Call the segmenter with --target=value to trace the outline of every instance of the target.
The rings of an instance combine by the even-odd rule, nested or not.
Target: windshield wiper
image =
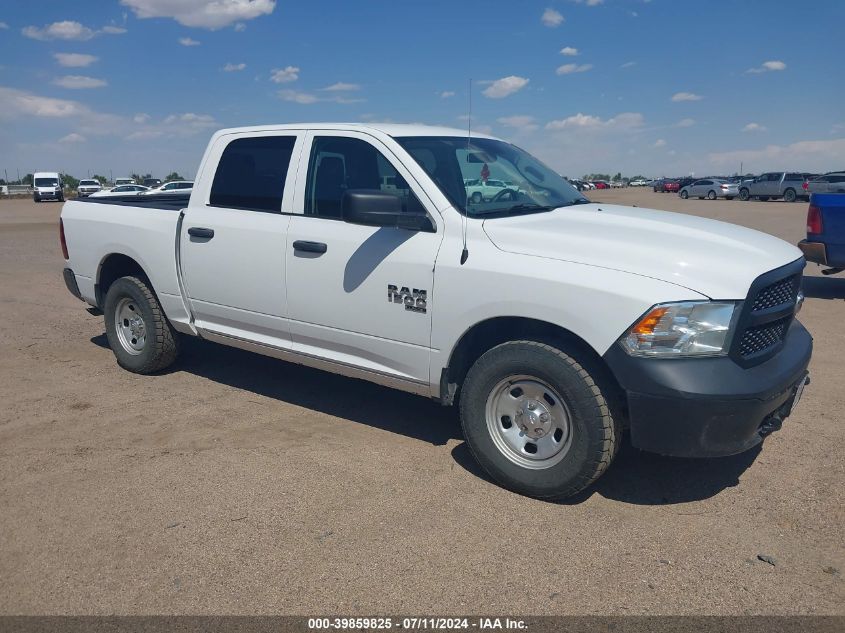
[[[490,215],[498,213],[525,213],[549,211],[558,207],[554,206],[541,205],[530,203],[522,203],[509,207],[505,207],[490,209],[479,211],[475,211],[473,215]]]

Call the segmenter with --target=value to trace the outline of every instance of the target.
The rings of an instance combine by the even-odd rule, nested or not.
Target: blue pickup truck
[[[798,243],[799,248],[803,251],[806,260],[829,267],[821,272],[826,275],[835,274],[845,270],[845,194],[813,194],[810,199],[810,204],[807,216],[807,238]]]

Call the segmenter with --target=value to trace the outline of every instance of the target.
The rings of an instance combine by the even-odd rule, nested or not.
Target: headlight
[[[630,355],[667,358],[709,355],[723,355],[727,353],[732,318],[736,307],[736,303],[702,302],[682,302],[657,305],[642,317],[620,341]]]

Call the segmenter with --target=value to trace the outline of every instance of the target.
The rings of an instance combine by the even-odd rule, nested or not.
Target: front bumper
[[[798,387],[804,384],[812,351],[812,336],[798,321],[793,321],[782,348],[775,356],[753,367],[743,369],[728,357],[669,359],[642,358],[629,356],[617,343],[603,357],[626,393],[632,444],[641,449],[666,455],[685,457],[717,457],[740,453],[758,444],[764,435],[780,427],[782,420],[788,416]]]

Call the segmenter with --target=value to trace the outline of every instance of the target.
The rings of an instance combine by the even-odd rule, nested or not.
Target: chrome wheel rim
[[[126,352],[133,355],[138,355],[143,352],[147,336],[145,323],[136,302],[128,297],[124,297],[118,303],[115,310],[115,328],[119,342]]]
[[[572,416],[566,403],[555,390],[544,381],[536,377],[527,375],[513,375],[499,382],[491,391],[487,400],[485,413],[488,430],[496,447],[510,461],[524,468],[540,470],[551,467],[561,462],[568,452],[572,441]]]

